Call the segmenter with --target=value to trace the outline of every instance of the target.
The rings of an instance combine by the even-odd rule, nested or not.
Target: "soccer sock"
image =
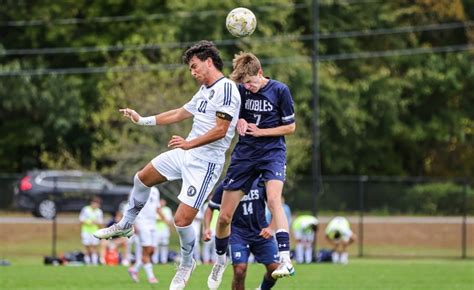
[[[146,203],[149,197],[151,189],[148,186],[144,185],[138,177],[138,173],[134,177],[134,183],[129,200],[128,206],[123,217],[118,224],[120,228],[125,229],[132,227],[133,223],[134,223],[137,216]]]
[[[133,264],[133,268],[132,266],[134,272],[139,272],[143,264],[141,258],[137,260],[136,259],[134,266]]]
[[[153,272],[153,268],[152,263],[148,263],[143,265],[144,270],[148,279],[153,278],[155,277]]]
[[[291,261],[290,256],[290,241],[289,234],[286,230],[282,229],[280,229],[276,231],[276,238],[280,255],[280,260],[282,261],[289,262]]]
[[[340,255],[337,251],[333,251],[332,256],[332,262],[335,263],[339,263]]]
[[[224,238],[218,238],[216,235],[215,240],[216,249],[217,257],[217,263],[220,264],[224,265],[226,262],[226,254],[229,242],[229,236],[228,236]]]
[[[260,290],[266,290],[270,289],[275,285],[276,281],[276,280],[270,278],[269,280],[264,274],[264,276],[263,280],[260,286]]]
[[[92,253],[91,256],[91,261],[93,265],[98,265],[98,254],[96,253]]]
[[[340,255],[340,262],[344,264],[347,264],[348,262],[348,252],[342,252]]]
[[[299,242],[296,244],[295,253],[297,263],[303,263],[304,261],[304,254],[303,256],[304,251],[304,247],[302,243],[300,242]]]
[[[305,249],[305,262],[307,263],[311,263],[312,261],[312,249],[313,248],[309,247]]]
[[[86,253],[84,256],[84,260],[85,264],[89,265],[91,262],[91,256],[90,258],[89,254]]]
[[[175,225],[175,227],[179,235],[180,240],[182,260],[181,261],[181,265],[187,267],[191,267],[193,262],[193,251],[196,237],[194,229],[192,225],[189,225],[185,227],[180,227]]]
[[[160,252],[160,262],[164,264],[168,262],[168,245],[161,245]]]

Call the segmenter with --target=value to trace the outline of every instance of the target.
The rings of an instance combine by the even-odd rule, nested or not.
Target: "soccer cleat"
[[[291,262],[281,262],[277,269],[276,269],[272,272],[271,276],[275,279],[292,276],[295,275],[295,270]]]
[[[151,284],[157,284],[158,283],[158,279],[154,277],[150,277],[152,278],[148,278],[148,282]]]
[[[195,270],[196,266],[196,262],[193,258],[193,263],[191,267],[186,267],[179,265],[176,273],[170,284],[169,290],[180,290],[184,289],[193,271]]]
[[[208,288],[211,290],[217,290],[219,287],[222,281],[222,277],[224,272],[227,265],[227,264],[222,265],[224,264],[215,263],[212,270],[211,274],[208,277]]]
[[[129,268],[128,271],[129,274],[132,280],[137,283],[139,282],[138,272],[136,272],[133,268]]]
[[[100,229],[94,232],[93,236],[99,239],[110,239],[118,237],[126,237],[128,238],[134,235],[134,230],[133,225],[131,228],[123,229],[118,226],[118,224],[113,224],[113,225],[107,228]]]

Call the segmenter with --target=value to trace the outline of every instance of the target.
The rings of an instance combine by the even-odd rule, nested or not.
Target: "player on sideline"
[[[266,203],[266,194],[263,178],[257,178],[253,182],[249,191],[244,195],[237,208],[231,224],[232,234],[229,241],[230,247],[230,256],[232,261],[234,273],[232,284],[232,289],[237,290],[241,290],[245,289],[245,281],[250,252],[254,255],[257,261],[265,266],[267,271],[264,275],[261,285],[258,289],[265,290],[271,289],[276,282],[276,279],[272,278],[271,273],[279,266],[277,245],[273,237],[273,231],[270,227],[265,217]],[[223,187],[222,182],[216,189],[207,209],[204,218],[204,239],[208,240],[211,236],[210,222],[213,210],[219,210],[222,201]]]
[[[149,197],[145,205],[136,219],[135,226],[139,239],[139,243],[142,248],[141,254],[141,259],[136,258],[135,264],[128,269],[128,273],[134,282],[139,282],[138,274],[141,268],[143,267],[149,283],[154,284],[159,283],[153,272],[153,267],[151,258],[155,250],[158,238],[158,235],[156,227],[156,215],[164,216],[161,212],[159,198],[160,200],[160,195],[159,191],[156,187],[152,187],[150,193]]]
[[[230,145],[238,119],[241,99],[235,83],[229,79],[225,78],[222,72],[223,63],[218,50],[211,41],[200,41],[185,52],[183,58],[193,77],[202,85],[189,102],[182,107],[153,116],[143,117],[133,110],[128,108],[120,110],[124,115],[139,125],[163,125],[175,123],[188,119],[193,118],[192,130],[186,139],[173,135],[167,146],[173,149],[157,156],[134,176],[134,183],[128,209],[120,222],[110,227],[96,232],[95,236],[101,238],[108,238],[116,236],[131,236],[133,232],[132,224],[148,198],[151,186],[171,180],[182,179],[182,187],[178,197],[180,201],[174,217],[175,226],[180,239],[182,260],[172,281],[169,289],[184,289],[187,282],[196,265],[193,256],[193,250],[195,234],[191,224],[201,205],[204,202],[220,176],[225,160],[225,153]]]
[[[280,265],[272,274],[273,278],[287,277],[294,274],[294,269],[291,263],[290,252],[289,226],[282,206],[281,197],[285,178],[286,154],[285,135],[294,133],[296,127],[292,96],[287,86],[280,82],[264,77],[260,62],[256,56],[250,53],[242,52],[234,57],[231,78],[239,83],[239,89],[242,99],[242,105],[237,130],[240,135],[239,140],[233,151],[230,165],[224,180],[224,190],[221,209],[216,230],[216,246],[217,260],[208,279],[208,287],[215,290],[220,285],[226,265],[226,253],[231,233],[230,225],[237,206],[254,179],[261,175],[264,181],[267,194],[267,203],[273,217],[276,230],[276,238],[280,255]]]

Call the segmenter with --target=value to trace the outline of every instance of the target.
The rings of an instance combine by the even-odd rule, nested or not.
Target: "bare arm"
[[[156,125],[165,125],[179,122],[186,119],[193,117],[194,116],[182,107],[180,108],[164,112],[157,115],[150,117],[154,117]],[[123,114],[123,116],[128,118],[135,123],[139,123],[142,118],[143,117],[134,110],[129,108],[127,108],[118,110]],[[150,118],[149,116],[145,118]]]
[[[209,207],[208,206],[204,213],[203,224],[204,228],[203,235],[203,240],[205,241],[209,241],[211,238],[211,233],[210,224],[212,217],[213,213],[213,209],[212,209]]]
[[[296,128],[296,123],[288,124],[289,125],[284,125],[272,128],[258,128],[256,124],[250,123],[248,123],[247,127],[247,131],[244,133],[256,137],[273,137],[280,136],[289,135],[294,133]]]
[[[216,123],[215,127],[210,130],[206,133],[194,139],[186,141],[185,139],[179,136],[173,136],[169,142],[168,147],[177,148],[181,148],[186,150],[202,146],[211,143],[224,137],[226,134],[231,122],[220,118],[216,117]]]

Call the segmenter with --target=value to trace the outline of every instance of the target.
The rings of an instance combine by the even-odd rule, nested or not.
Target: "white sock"
[[[175,225],[175,227],[179,236],[180,240],[181,250],[181,255],[182,259],[181,261],[181,265],[187,267],[192,267],[193,253],[195,242],[196,237],[194,229],[191,224],[185,227],[179,227]]]
[[[312,249],[313,248],[309,247],[305,249],[305,262],[307,263],[311,263],[312,261]]]
[[[168,262],[168,245],[161,245],[160,254],[160,262],[164,264]]]
[[[134,177],[134,183],[129,200],[129,202],[124,215],[122,219],[120,220],[118,224],[120,228],[124,229],[132,227],[132,226],[135,221],[137,216],[146,203],[149,197],[151,189],[148,186],[144,185],[138,177],[138,173]]]
[[[303,256],[304,251],[304,247],[302,243],[297,243],[296,245],[295,252],[295,256],[297,263],[303,263],[304,261],[304,254]]]
[[[339,263],[340,258],[340,254],[336,251],[333,251],[332,256],[332,263]]]
[[[348,252],[342,252],[340,255],[340,262],[343,264],[347,264],[348,262]]]
[[[133,266],[133,268],[132,266],[134,272],[139,272],[143,264],[141,260],[141,257],[138,261],[137,259],[135,263]]]
[[[222,255],[217,254],[216,262],[219,264],[224,265],[226,264],[227,259],[226,254],[222,254]]]
[[[291,263],[290,252],[288,251],[280,251],[279,253],[280,257],[280,261],[282,262],[286,262]]]
[[[155,277],[153,271],[153,267],[151,263],[147,263],[146,265],[145,263],[143,267],[145,272],[148,279],[154,278]]]
[[[86,253],[84,256],[84,260],[85,264],[89,265],[90,263],[91,265],[91,256],[90,258],[89,254]]]
[[[98,254],[96,253],[92,253],[91,256],[91,261],[93,265],[98,265]]]

